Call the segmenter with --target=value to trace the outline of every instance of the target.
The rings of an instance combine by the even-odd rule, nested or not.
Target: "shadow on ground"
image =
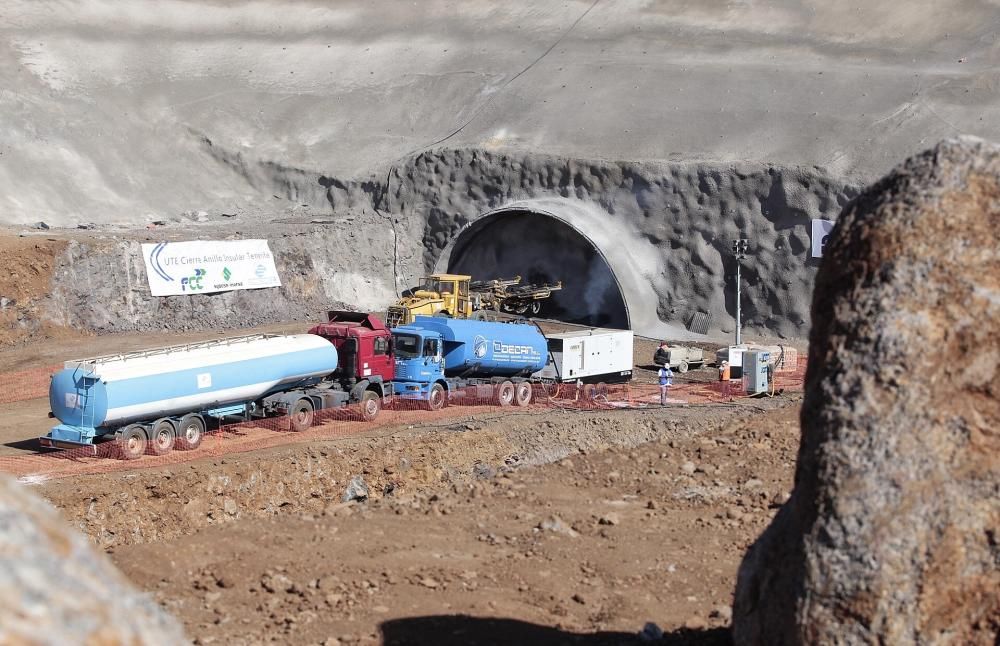
[[[665,634],[659,639],[642,639],[637,633],[617,632],[576,633],[513,619],[471,617],[464,615],[439,615],[392,620],[380,624],[384,646],[430,645],[441,646],[539,645],[552,646],[564,645],[605,646],[652,644],[663,646],[729,646],[731,642],[729,628],[719,628],[700,630],[681,629]]]

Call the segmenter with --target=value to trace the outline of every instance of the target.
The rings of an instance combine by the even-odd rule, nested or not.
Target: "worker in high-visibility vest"
[[[658,371],[658,376],[660,395],[660,402],[661,406],[666,406],[668,399],[668,391],[673,382],[673,372],[668,363],[660,367]]]
[[[730,386],[731,374],[731,370],[729,362],[724,360],[719,367],[719,377],[721,384],[721,394],[724,399],[729,399],[731,394]]]

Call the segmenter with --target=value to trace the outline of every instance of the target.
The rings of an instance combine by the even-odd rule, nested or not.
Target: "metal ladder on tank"
[[[76,389],[77,406],[81,408],[81,413],[80,426],[84,427],[95,428],[96,414],[96,406],[92,400],[94,388],[92,382],[88,388],[87,381],[95,382],[101,380],[96,376],[92,379],[80,375],[79,379],[83,382],[85,386],[81,393],[81,389],[78,385]],[[92,455],[96,455],[97,447],[91,444]],[[76,382],[76,376],[74,373],[74,381]],[[77,371],[83,370],[78,367]]]

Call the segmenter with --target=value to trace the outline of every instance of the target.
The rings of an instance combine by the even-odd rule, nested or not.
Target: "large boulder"
[[[733,631],[736,644],[855,643],[997,643],[1000,627],[1000,249],[1000,147],[974,138],[947,141],[909,160],[848,205],[833,232],[816,280],[805,400],[801,414],[802,433],[793,495],[743,559],[736,588]]]
[[[151,599],[135,590],[102,554],[96,551],[84,537],[70,528],[49,503],[8,478],[0,476],[0,644],[75,644],[114,645],[134,644],[175,646],[186,642],[180,626]]]

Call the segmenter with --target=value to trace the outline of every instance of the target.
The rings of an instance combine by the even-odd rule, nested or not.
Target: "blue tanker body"
[[[461,393],[468,397],[494,399],[502,405],[526,405],[531,402],[532,391],[527,379],[546,366],[547,342],[535,326],[518,324],[421,316],[417,316],[412,324],[393,329],[395,360],[394,392],[404,398],[424,401],[433,410],[440,408],[448,399]]]
[[[226,414],[242,409],[249,403],[275,394],[313,386],[337,369],[338,355],[336,348],[324,338],[313,335],[257,335],[246,337],[70,362],[52,378],[49,395],[52,414],[61,422],[41,442],[47,446],[68,446],[91,443],[96,437],[112,433],[129,425],[197,413]]]

